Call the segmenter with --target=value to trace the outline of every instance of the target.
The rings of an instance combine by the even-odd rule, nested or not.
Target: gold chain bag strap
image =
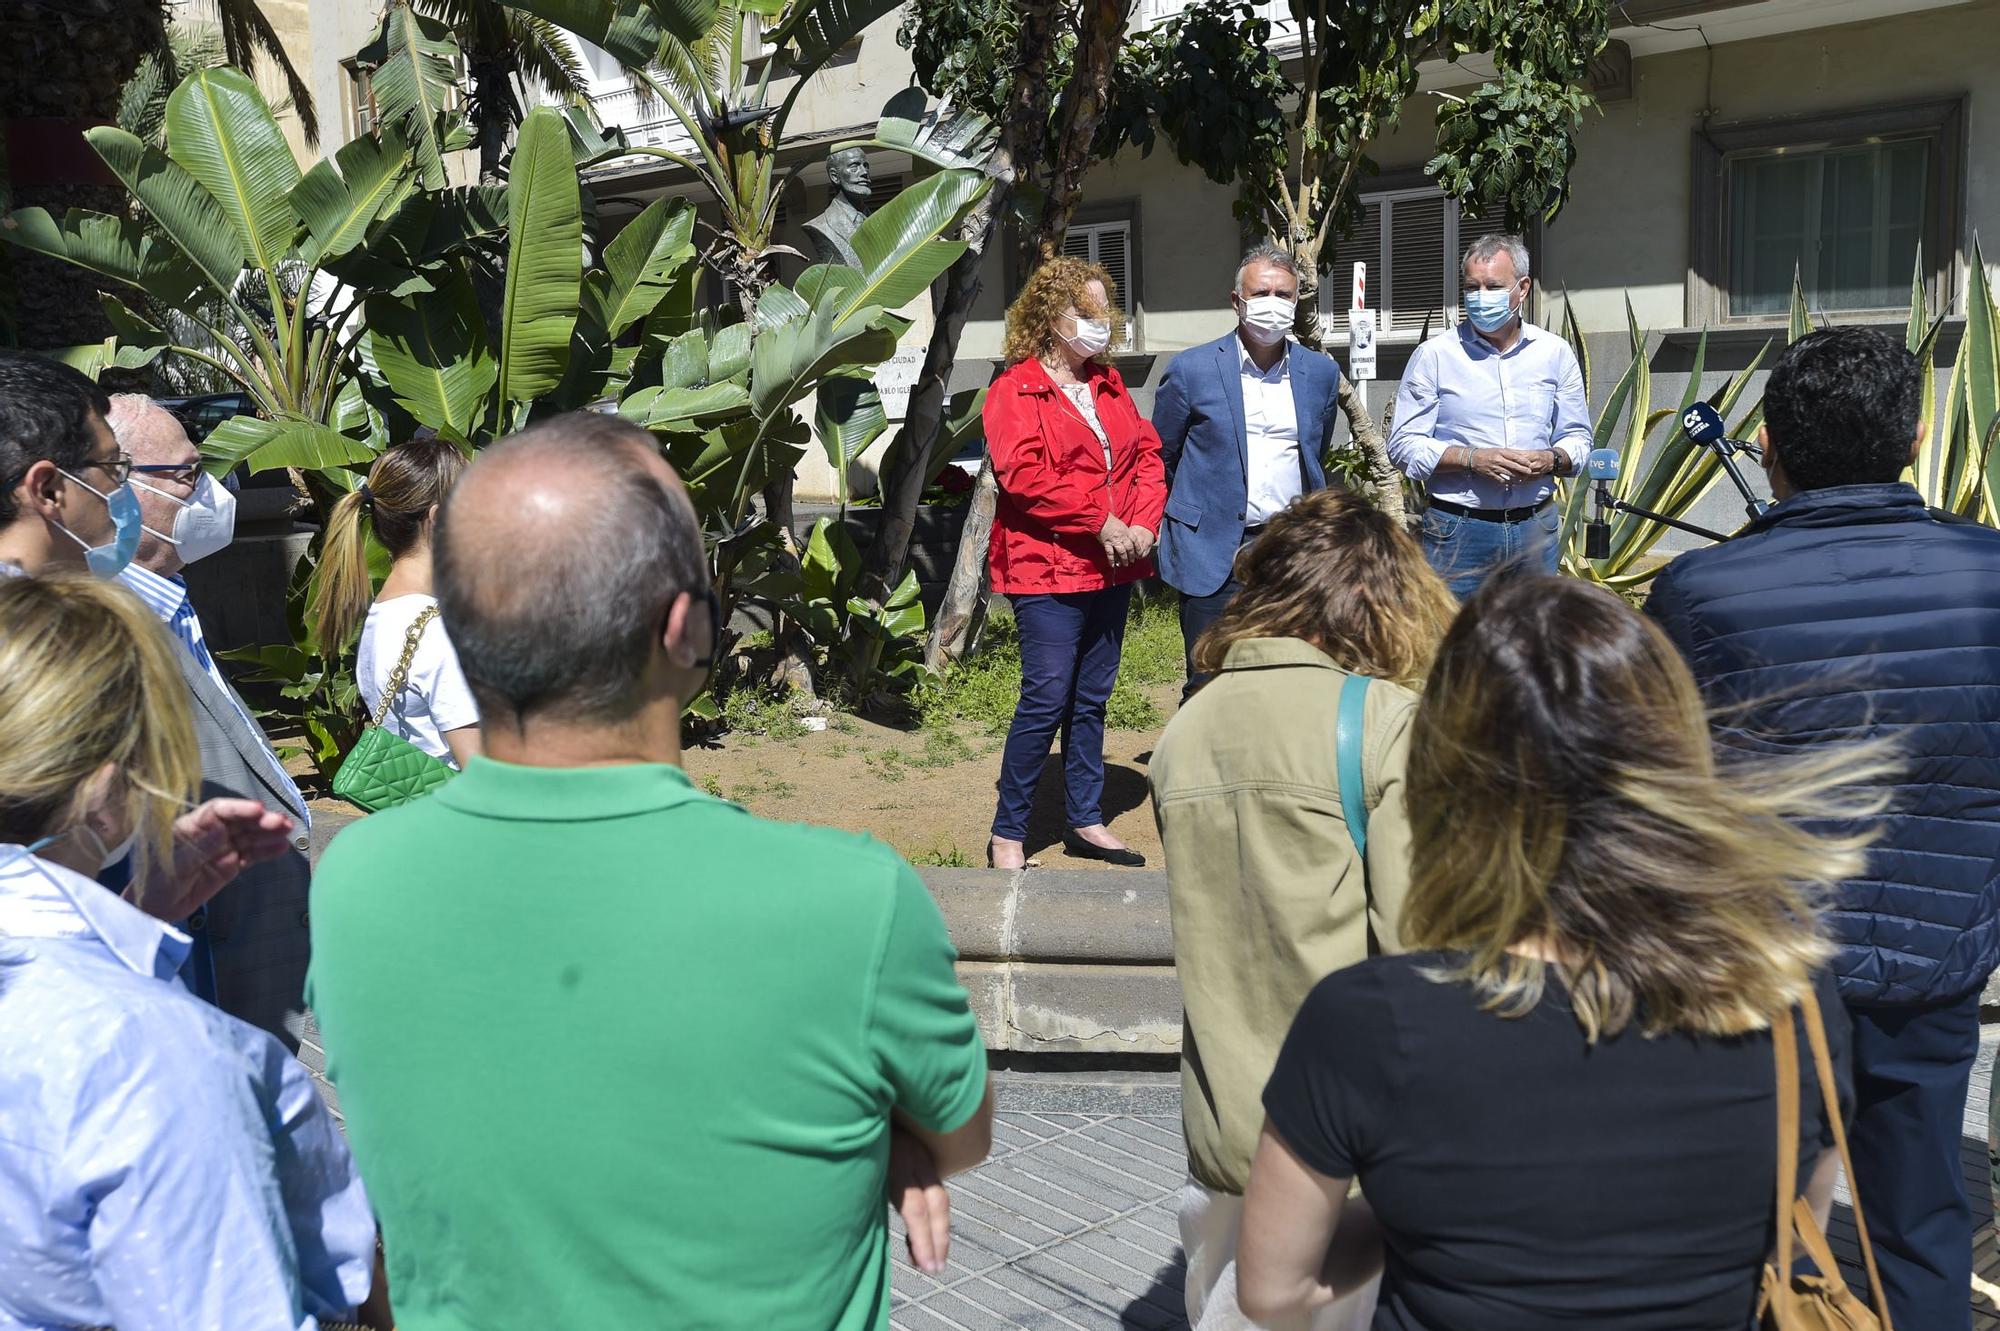
[[[1775,1261],[1764,1267],[1758,1325],[1761,1331],[1893,1331],[1853,1173],[1822,1016],[1815,994],[1809,988],[1796,1011],[1772,1032],[1777,1077],[1778,1165],[1774,1215],[1779,1219]],[[1806,1198],[1799,1195],[1800,1080],[1797,1053],[1797,1020],[1802,1013],[1817,1075],[1820,1093],[1849,1186],[1856,1229],[1874,1306],[1872,1313],[1847,1287],[1825,1236]],[[1816,1276],[1792,1273],[1794,1235],[1820,1272]]]
[[[410,627],[404,649],[369,728],[365,729],[332,778],[333,793],[373,812],[410,802],[449,780],[454,769],[386,728],[386,720],[407,683],[408,673],[425,629],[438,616],[436,605],[424,608]]]

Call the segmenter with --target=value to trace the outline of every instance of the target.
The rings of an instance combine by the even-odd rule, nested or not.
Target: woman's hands
[[[1114,515],[1108,515],[1098,537],[1109,561],[1114,568],[1122,568],[1138,562],[1149,556],[1156,543],[1155,534],[1147,528],[1127,525]]]

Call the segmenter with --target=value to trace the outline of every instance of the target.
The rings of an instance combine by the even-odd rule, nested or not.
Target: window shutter
[[[904,181],[902,175],[894,175],[871,178],[870,211],[878,210],[894,199],[904,187]]]
[[[1390,312],[1389,333],[1419,334],[1428,322],[1433,332],[1444,325],[1452,302],[1447,298],[1445,277],[1453,261],[1447,258],[1447,206],[1453,207],[1441,196],[1393,199],[1389,204],[1389,273],[1384,301]]]
[[[1352,236],[1335,242],[1331,267],[1324,278],[1321,289],[1321,310],[1335,321],[1332,330],[1337,337],[1344,337],[1347,324],[1345,312],[1351,306],[1353,265],[1358,261],[1367,265],[1366,301],[1370,310],[1380,310],[1383,304],[1383,270],[1381,249],[1383,204],[1379,200],[1363,201],[1361,217]]]

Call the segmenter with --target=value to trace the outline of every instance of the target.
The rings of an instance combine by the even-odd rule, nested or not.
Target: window
[[[377,114],[369,71],[352,59],[341,61],[345,77],[343,81],[343,105],[350,139],[366,136],[373,131]]]
[[[1111,277],[1114,287],[1114,302],[1124,317],[1123,339],[1114,344],[1114,350],[1131,351],[1138,345],[1132,275],[1133,269],[1132,220],[1128,216],[1121,219],[1071,224],[1064,237],[1062,254],[1104,266]]]
[[[1334,343],[1346,344],[1346,311],[1351,305],[1353,263],[1367,264],[1367,307],[1378,312],[1378,325],[1385,339],[1414,341],[1453,325],[1458,315],[1461,282],[1460,269],[1464,248],[1480,235],[1505,230],[1504,210],[1493,209],[1469,218],[1435,187],[1416,187],[1363,195],[1361,219],[1352,235],[1336,243],[1321,289],[1321,307]]]
[[[1962,103],[1956,101],[1718,128],[1695,139],[1694,224],[1688,322],[1781,321],[1789,311],[1795,271],[1812,310],[1849,314],[1906,311],[1912,272],[1921,253],[1934,312],[1946,309],[1953,289],[1958,236]]]
[[[871,190],[869,208],[871,213],[882,208],[896,197],[904,187],[904,178],[901,174],[879,175],[871,175]]]

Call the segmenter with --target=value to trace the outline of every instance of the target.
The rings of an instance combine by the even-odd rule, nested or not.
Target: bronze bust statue
[[[856,147],[837,150],[828,159],[828,174],[833,196],[822,214],[804,223],[804,229],[811,240],[817,262],[860,268],[861,263],[853,248],[852,237],[867,216],[871,192],[870,168],[864,150]]]

